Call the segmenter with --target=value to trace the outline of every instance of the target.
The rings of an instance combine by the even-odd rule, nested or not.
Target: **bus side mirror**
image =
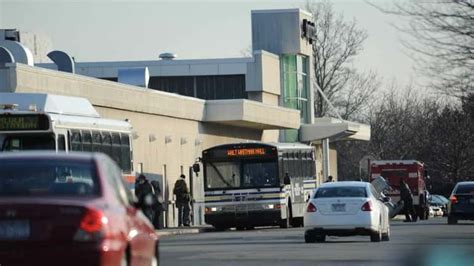
[[[194,165],[193,163],[192,169],[193,167],[193,171],[196,173],[199,173],[200,171],[200,167],[199,163],[195,163]]]

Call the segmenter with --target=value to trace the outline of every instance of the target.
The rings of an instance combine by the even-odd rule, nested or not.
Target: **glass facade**
[[[309,114],[309,94],[308,90],[309,84],[308,72],[309,66],[309,61],[307,56],[297,55],[282,55],[280,59],[281,65],[281,70],[283,89],[282,98],[283,96],[283,107],[301,110],[301,123],[309,123],[310,119]],[[298,130],[284,130],[284,142],[298,142]]]
[[[233,99],[247,99],[247,93],[245,90],[245,75],[213,75],[211,76],[158,76],[150,77],[149,84],[149,88],[152,89],[173,93],[186,96],[194,97],[206,100]],[[117,78],[103,78],[101,79],[112,81],[117,81]]]

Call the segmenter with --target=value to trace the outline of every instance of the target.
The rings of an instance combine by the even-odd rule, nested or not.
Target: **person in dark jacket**
[[[152,179],[151,184],[154,190],[154,194],[156,198],[156,200],[154,206],[153,205],[154,211],[154,217],[153,224],[156,229],[160,229],[163,228],[162,222],[161,219],[164,209],[163,202],[163,198],[161,190],[160,184],[157,180],[153,180]]]
[[[325,182],[325,183],[330,182],[335,182],[333,180],[333,176],[329,175],[331,176],[328,176],[328,178]]]
[[[414,210],[413,201],[413,196],[409,187],[405,181],[401,178],[400,181],[399,185],[400,189],[400,195],[401,199],[404,203],[404,211],[406,219],[405,221],[408,222],[416,222],[417,218],[416,214]]]
[[[189,204],[190,202],[190,196],[185,179],[185,175],[181,174],[179,179],[176,182],[174,187],[173,192],[176,196],[176,203],[178,210],[178,225],[181,226],[189,226],[189,222],[190,208]]]
[[[148,219],[153,223],[155,212],[153,206],[155,202],[155,196],[153,187],[147,179],[145,175],[140,174],[136,181],[135,186],[135,194],[138,200],[140,208]]]

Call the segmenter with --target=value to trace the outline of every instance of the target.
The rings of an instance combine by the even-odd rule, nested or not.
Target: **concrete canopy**
[[[300,132],[300,137],[301,141],[305,142],[309,142],[316,141],[329,138],[331,142],[342,140],[360,140],[369,141],[371,133],[370,125],[363,124],[344,120],[335,119],[333,118],[324,117],[322,118],[316,118],[314,124],[302,124]]]
[[[300,114],[298,110],[295,110],[261,103],[243,99],[236,99],[234,100],[207,100],[205,106],[205,116],[202,122],[209,122],[244,127],[258,129],[298,129],[300,126]]]

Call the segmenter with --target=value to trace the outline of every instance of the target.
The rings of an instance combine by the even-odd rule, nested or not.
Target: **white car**
[[[383,203],[389,199],[384,197],[369,183],[365,182],[347,181],[339,182],[324,183],[313,192],[308,202],[304,217],[305,235],[305,242],[309,243],[320,242],[324,242],[327,235],[340,236],[363,235],[369,235],[372,242],[388,241],[390,237],[389,212],[388,207]]]
[[[443,209],[442,211],[441,207],[437,206],[430,206],[430,216],[434,217],[437,216],[443,216],[444,214]]]

